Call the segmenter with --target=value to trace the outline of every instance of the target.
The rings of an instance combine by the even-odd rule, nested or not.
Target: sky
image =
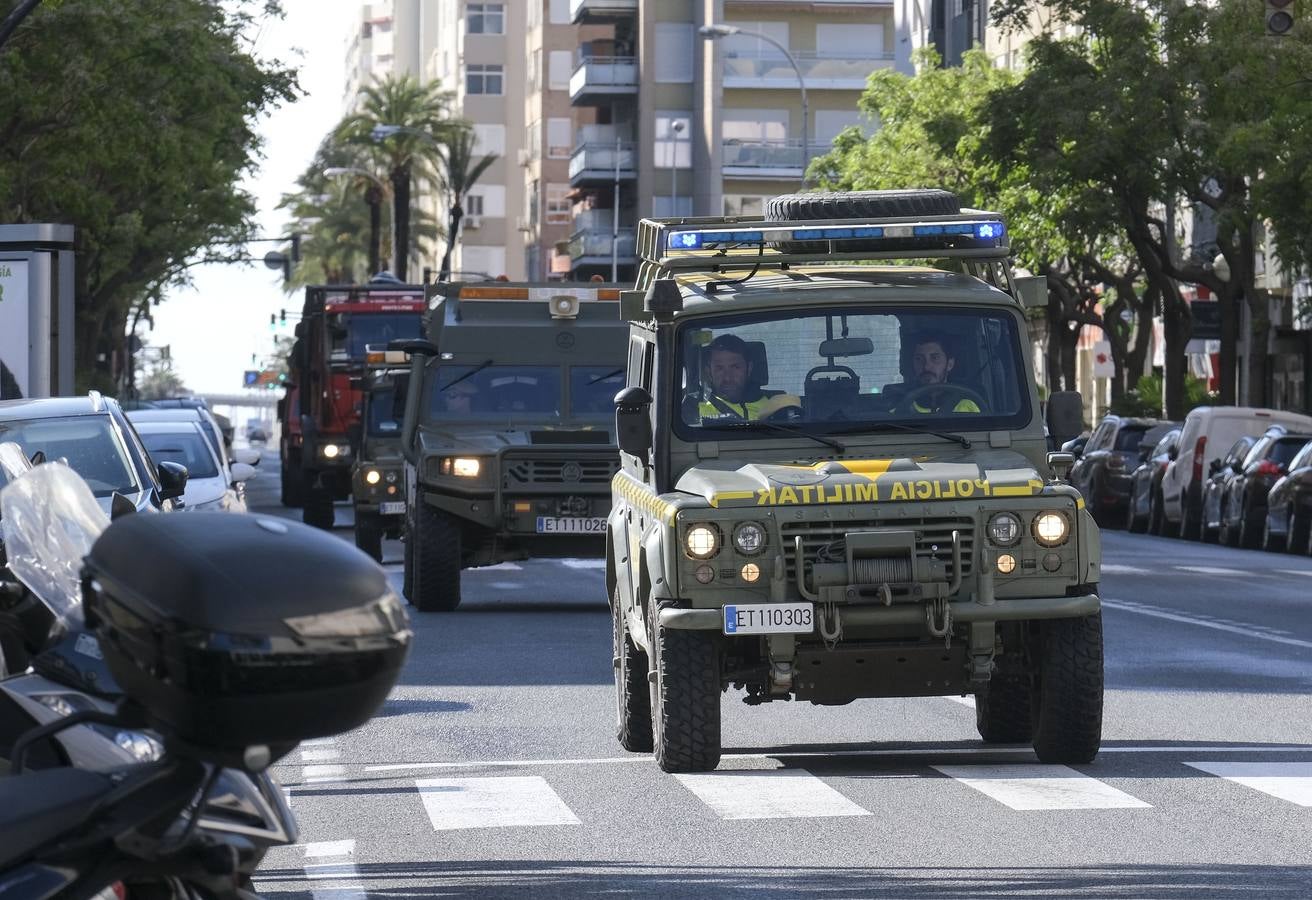
[[[244,186],[258,201],[260,236],[282,236],[287,214],[274,208],[314,156],[319,143],[341,116],[346,36],[361,7],[359,0],[283,0],[285,19],[266,19],[254,34],[256,54],[297,67],[304,95],[295,103],[274,110],[259,123],[264,157]],[[141,334],[150,346],[169,346],[176,370],[190,390],[200,393],[241,393],[243,372],[251,367],[252,352],[262,361],[274,348],[274,332],[270,330],[269,314],[300,309],[300,296],[283,293],[280,272],[255,263],[243,265],[209,265],[193,269],[193,287],[173,290],[154,311],[155,329]],[[250,244],[251,256],[262,257],[278,244]],[[291,321],[278,332],[290,334]]]

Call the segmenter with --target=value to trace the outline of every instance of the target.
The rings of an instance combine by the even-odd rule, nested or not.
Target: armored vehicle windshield
[[[612,365],[593,366],[501,365],[492,364],[468,365],[437,364],[431,369],[426,381],[425,407],[427,420],[433,422],[477,422],[540,421],[545,416],[563,420],[608,420],[613,414],[613,397],[624,385],[624,371]]]

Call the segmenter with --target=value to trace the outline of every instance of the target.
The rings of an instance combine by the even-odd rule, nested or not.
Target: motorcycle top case
[[[151,725],[195,748],[230,751],[258,745],[284,746],[353,729],[369,719],[384,701],[404,661],[412,637],[405,612],[381,568],[356,548],[318,529],[271,517],[225,513],[186,512],[159,516],[127,516],[112,523],[95,542],[85,561],[83,585],[87,624],[95,630],[109,668],[125,692],[144,708]]]

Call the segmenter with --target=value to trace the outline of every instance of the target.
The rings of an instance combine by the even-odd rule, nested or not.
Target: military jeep
[[[363,402],[357,455],[351,470],[351,492],[354,515],[354,534],[357,547],[382,562],[382,539],[402,537],[406,506],[404,460],[401,449],[401,432],[406,386],[410,377],[406,353],[386,350],[383,346],[370,345],[366,350],[365,370],[362,381]]]
[[[1072,457],[1050,451],[1080,430],[1080,395],[1054,393],[1041,417],[1024,309],[1044,301],[1043,279],[1019,279],[1010,268],[1007,226],[997,213],[966,209],[947,191],[901,191],[773,197],[763,217],[645,220],[640,224],[638,289],[621,294],[622,313],[631,326],[625,390],[615,399],[621,469],[614,478],[605,569],[612,607],[618,738],[628,751],[652,751],[665,771],[713,770],[721,755],[721,693],[733,687],[749,705],[793,699],[834,706],[863,698],[974,695],[979,733],[986,742],[1030,742],[1043,762],[1089,762],[1099,750],[1103,688],[1099,534],[1077,491],[1064,481]]]
[[[407,500],[404,594],[421,611],[452,611],[461,603],[461,569],[535,557],[600,557],[604,551],[604,529],[610,506],[610,481],[620,465],[613,433],[614,396],[623,386],[627,326],[618,315],[618,287],[605,285],[479,283],[430,285],[430,308],[426,320],[427,341],[402,341],[391,345],[412,355],[402,440],[406,460]]]

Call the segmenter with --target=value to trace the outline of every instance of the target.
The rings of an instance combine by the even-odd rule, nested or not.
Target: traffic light
[[[1289,33],[1294,25],[1294,0],[1265,0],[1265,33],[1269,36],[1283,36]]]
[[[280,322],[285,325],[287,318],[287,314],[285,308],[280,310]]]
[[[270,324],[271,328],[276,328],[278,323],[276,314],[271,313],[270,318]]]

